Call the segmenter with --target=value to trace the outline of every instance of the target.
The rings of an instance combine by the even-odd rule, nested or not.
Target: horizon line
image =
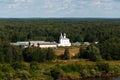
[[[117,17],[0,17],[0,19],[73,19],[71,18],[76,19],[81,19],[79,18],[84,19],[86,19],[84,18],[89,19],[120,19],[120,16],[119,18]]]

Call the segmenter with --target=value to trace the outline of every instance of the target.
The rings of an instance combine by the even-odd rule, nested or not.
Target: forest
[[[59,36],[62,32],[67,34],[67,37],[69,37],[71,41],[72,42],[74,42],[79,41],[77,42],[87,41],[91,42],[98,41],[102,42],[108,39],[117,37],[120,38],[120,20],[90,20],[84,19],[86,20],[78,19],[44,19],[38,19],[34,20],[30,19],[31,20],[13,19],[2,19],[4,20],[0,20],[0,41],[9,41],[14,42],[18,41],[33,40],[37,40],[54,41],[58,41]]]
[[[120,63],[119,65],[120,57],[120,20],[118,19],[65,19],[0,19],[0,79],[3,80],[63,80],[65,77],[65,80],[76,79],[88,78],[92,77],[111,76],[116,76],[120,75]],[[44,48],[46,49],[31,47],[24,48],[20,46],[14,46],[9,44],[12,42],[21,41],[38,40],[43,41],[41,40],[48,41],[54,41],[58,42],[59,37],[60,33],[66,33],[71,42],[86,42],[86,41],[91,43],[91,45],[87,46],[82,45],[80,46],[62,47],[58,47],[58,49],[64,49],[64,53],[61,55],[56,55],[55,50],[57,49],[49,48]],[[79,48],[79,53],[72,57],[69,51],[70,48],[75,48],[75,47]],[[100,43],[96,44],[93,43],[97,41]]]

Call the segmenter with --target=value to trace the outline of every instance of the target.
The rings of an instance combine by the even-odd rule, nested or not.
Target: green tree
[[[79,51],[79,53],[77,55],[78,58],[86,58],[84,59],[88,58],[88,55],[84,52],[86,51],[86,47],[82,46],[80,46]]]
[[[99,48],[95,47],[97,46],[91,45],[86,48],[86,52],[88,55],[89,60],[94,61],[100,61],[102,59],[100,53]]]
[[[1,51],[0,54],[0,63],[4,63],[4,55]]]
[[[70,55],[69,50],[70,49],[66,48],[63,55],[61,56],[63,60],[64,59],[66,60],[70,59]]]
[[[56,57],[54,50],[50,48],[48,48],[47,51],[46,56],[46,60],[50,61],[55,59]]]

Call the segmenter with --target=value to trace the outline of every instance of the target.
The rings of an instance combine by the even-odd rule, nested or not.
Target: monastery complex
[[[25,48],[30,46],[33,47],[47,48],[57,48],[59,46],[65,46],[63,47],[67,46],[71,46],[71,43],[69,38],[67,38],[65,32],[63,35],[62,32],[59,38],[59,43],[53,42],[39,41],[19,41],[15,43],[11,43],[12,45],[25,47]]]

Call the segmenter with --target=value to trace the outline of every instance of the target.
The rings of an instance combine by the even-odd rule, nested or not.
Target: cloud
[[[104,10],[108,10],[113,9],[116,5],[114,4],[117,4],[116,1],[112,0],[80,0],[79,3],[81,6],[82,4],[83,9],[88,9],[86,8],[93,9],[97,9],[100,10],[98,9]]]
[[[83,16],[81,15],[86,16],[93,15],[93,16],[98,14],[103,15],[105,14],[103,13],[108,13],[108,15],[111,11],[111,14],[119,13],[120,7],[120,0],[0,0],[0,16],[3,15],[8,14],[8,13],[14,16],[16,15],[20,16],[19,15],[25,16],[25,13],[28,17],[28,15],[45,16]]]
[[[49,11],[47,12],[56,12],[66,10],[68,12],[72,12],[76,9],[86,8],[89,7],[94,7],[92,8],[96,7],[100,8],[100,7],[104,6],[104,9],[106,7],[110,7],[110,5],[114,2],[120,2],[120,0],[40,0],[44,2],[44,6],[43,7],[47,10]],[[26,7],[30,5],[34,2],[38,3],[41,1],[37,0],[0,0],[0,4],[3,3],[4,3],[10,8],[15,8],[25,6]],[[33,5],[32,7],[34,7]],[[41,3],[40,4],[41,6]]]
[[[31,4],[33,1],[34,0],[13,0],[13,3],[9,4],[8,7],[10,8],[14,8],[23,6],[27,6]]]
[[[50,12],[53,12],[51,13],[62,11],[60,12],[65,11],[67,11],[65,12],[70,13],[74,10],[75,4],[74,5],[73,0],[44,0],[44,8]]]
[[[110,9],[114,6],[112,6],[113,2],[114,2],[117,0],[44,0],[44,7],[47,11],[48,12],[52,12],[53,13],[58,12],[62,12],[63,10],[67,13],[71,13],[75,11],[80,11],[81,9],[90,8],[94,8],[92,9],[96,8],[109,9]]]
[[[120,0],[112,0],[115,1],[120,2]]]

